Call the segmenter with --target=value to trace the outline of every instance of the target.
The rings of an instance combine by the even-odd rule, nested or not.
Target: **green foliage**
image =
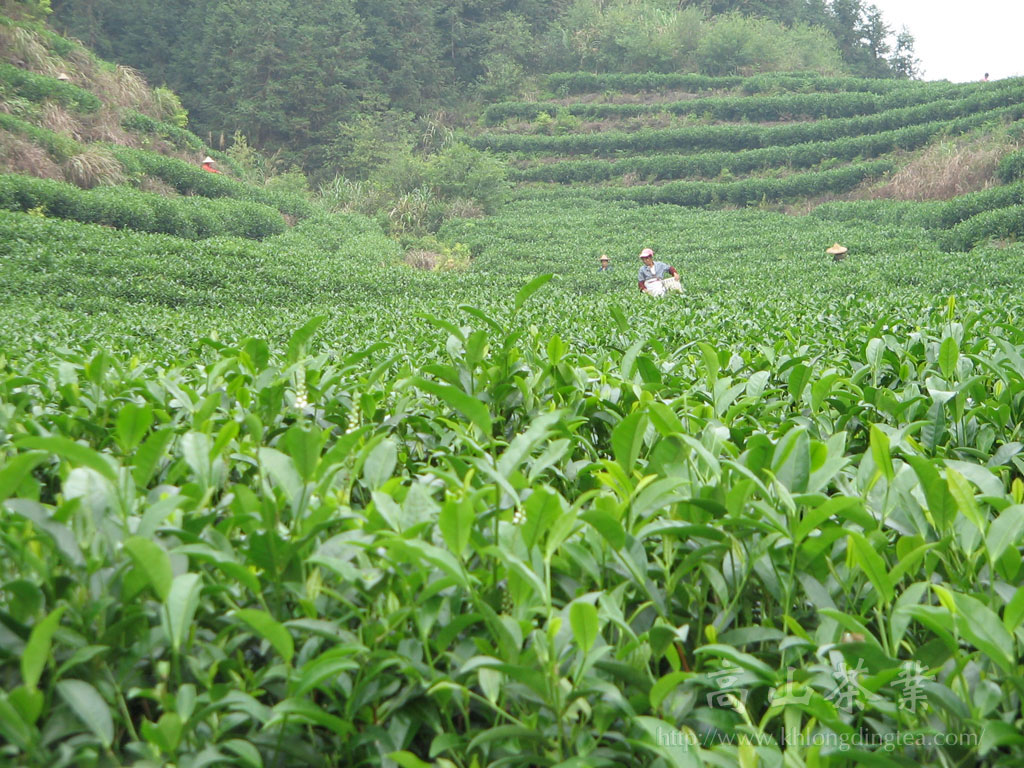
[[[847,161],[881,156],[899,150],[913,150],[922,147],[937,136],[956,134],[978,126],[990,120],[992,115],[984,113],[952,121],[939,121],[861,136],[730,152],[704,152],[697,154],[660,155],[652,154],[615,160],[564,160],[556,163],[542,162],[510,170],[510,178],[515,181],[544,181],[564,183],[593,182],[619,178],[631,172],[649,180],[665,180],[687,178],[717,178],[727,169],[732,173],[746,173],[779,169],[809,169],[826,162]],[[1011,108],[1014,115],[1018,108]]]
[[[74,155],[82,152],[84,148],[81,144],[65,134],[55,132],[35,125],[28,121],[0,112],[0,128],[26,137],[45,150],[56,162],[63,162]]]
[[[696,53],[701,69],[709,75],[749,74],[759,71],[813,69],[825,74],[835,74],[840,68],[839,51],[834,42],[825,31],[801,27],[790,30],[775,22],[733,14],[729,14],[714,19],[700,41]]]
[[[573,208],[519,202],[491,219],[448,223],[441,237],[477,254],[466,273],[414,272],[399,266],[397,246],[362,217],[316,217],[264,242],[223,239],[193,242],[2,212],[0,279],[14,290],[0,310],[0,397],[1,609],[10,635],[0,660],[3,748],[13,764],[189,762],[403,765],[598,764],[678,764],[680,752],[703,764],[735,765],[755,737],[758,760],[839,767],[902,754],[856,734],[913,733],[921,765],[1016,759],[1014,681],[1020,674],[1022,501],[1020,432],[1024,421],[1019,248],[980,251],[971,259],[937,250],[916,229],[742,211],[709,213],[584,202]],[[632,269],[599,275],[591,262],[596,237],[617,263],[635,263],[638,235],[682,273],[687,295],[657,301],[638,297]],[[837,238],[850,245],[850,259],[837,265],[822,250]],[[858,685],[835,694],[854,668]]]
[[[206,152],[206,146],[192,133],[175,124],[158,121],[134,110],[126,110],[122,120],[122,126],[125,130],[158,136],[171,142],[180,149]]]
[[[74,36],[92,41],[102,56],[140,68],[151,82],[167,83],[183,100],[196,131],[202,136],[242,132],[267,155],[282,150],[287,165],[297,165],[321,183],[337,174],[361,180],[369,177],[372,151],[359,140],[369,134],[362,117],[391,110],[419,118],[440,109],[463,115],[470,99],[510,98],[530,88],[532,78],[552,71],[573,69],[650,77],[649,73],[751,73],[800,69],[833,76],[854,67],[860,75],[893,77],[913,74],[913,39],[902,38],[890,62],[889,29],[858,0],[840,3],[801,3],[801,12],[755,11],[750,3],[725,4],[711,16],[695,4],[675,4],[661,0],[578,0],[553,4],[516,0],[495,8],[477,0],[454,6],[443,0],[386,0],[356,3],[328,0],[301,7],[278,0],[214,0],[204,3],[145,0],[127,6],[115,0],[61,0],[55,5],[60,23]],[[677,82],[702,82],[701,87],[726,87],[727,79],[673,74]]]
[[[1024,204],[1012,204],[981,212],[961,221],[942,234],[940,244],[943,249],[949,251],[968,251],[991,240],[1014,241],[1024,235]]]
[[[532,120],[542,112],[554,114],[560,109],[580,118],[596,119],[637,117],[662,114],[706,116],[712,119],[733,122],[744,120],[763,122],[849,117],[868,114],[932,101],[944,94],[949,96],[968,91],[970,87],[944,82],[937,87],[906,88],[882,94],[853,91],[834,93],[792,93],[757,96],[709,96],[681,101],[653,103],[614,103],[600,102],[576,103],[565,106],[552,102],[504,102],[487,106],[483,116],[485,124],[495,125],[509,119]]]
[[[374,171],[387,163],[392,156],[400,156],[411,148],[411,115],[392,110],[382,113],[360,113],[348,121],[337,125],[328,150],[328,167],[321,171],[331,170],[352,180],[362,180],[370,177]]]
[[[182,105],[179,97],[172,91],[165,87],[158,87],[153,89],[153,97],[157,108],[164,120],[181,129],[187,128],[188,123],[188,114]]]
[[[71,107],[82,112],[93,112],[100,108],[101,102],[95,95],[75,85],[48,76],[37,74],[4,62],[0,62],[0,83],[10,87],[15,94],[36,102],[48,100]]]
[[[639,153],[670,149],[692,151],[713,149],[736,150],[828,140],[893,130],[940,120],[948,121],[982,112],[1016,107],[1024,90],[1024,81],[1016,80],[997,90],[975,90],[965,95],[942,98],[915,106],[900,107],[862,116],[764,127],[751,125],[715,125],[660,129],[645,128],[635,132],[609,131],[598,134],[578,134],[562,136],[545,136],[522,134],[482,134],[470,140],[471,146],[502,152],[518,152],[575,154],[594,153],[606,155],[623,150]]]
[[[508,190],[506,164],[489,153],[475,149],[457,142],[431,158],[427,172],[427,180],[444,196],[450,198],[465,198],[477,201],[489,212],[494,211],[504,199]]]
[[[259,239],[284,231],[285,223],[278,211],[260,203],[227,199],[207,200],[192,198],[169,198],[124,187],[100,187],[86,191],[62,182],[10,174],[0,174],[0,208],[17,211],[41,209],[49,216],[147,232],[161,232],[189,238],[202,238],[225,235]]]
[[[1005,183],[1009,183],[1024,179],[1024,150],[1019,150],[1005,155],[1000,161],[998,172],[999,178]]]
[[[269,183],[264,187],[253,186],[220,174],[213,174],[202,170],[200,166],[147,151],[118,147],[113,150],[115,155],[124,165],[129,175],[154,177],[159,179],[184,195],[198,195],[210,198],[228,197],[259,203],[277,208],[284,213],[299,217],[309,216],[313,210],[307,198],[304,176],[300,173],[276,183]]]

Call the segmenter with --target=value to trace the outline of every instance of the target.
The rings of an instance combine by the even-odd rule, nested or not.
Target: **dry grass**
[[[1012,148],[1008,138],[988,135],[939,142],[924,150],[881,186],[871,188],[859,196],[870,199],[929,200],[943,200],[989,187],[998,182],[995,175],[1001,157]]]
[[[144,176],[139,184],[139,190],[146,192],[150,192],[160,194],[167,197],[173,197],[179,195],[173,187],[162,180],[154,177]]]
[[[155,111],[158,116],[152,93],[141,73],[129,67],[118,65],[115,70],[115,78],[117,83],[119,96],[118,103],[124,107],[133,106],[141,111],[146,110]]]
[[[141,146],[140,137],[135,134],[126,131],[121,127],[120,116],[114,109],[104,108],[89,116],[83,128],[83,139],[89,141],[104,142],[137,148]]]
[[[83,138],[84,134],[82,125],[78,119],[62,107],[51,102],[47,102],[42,106],[40,125],[49,130],[67,135],[80,142]]]
[[[15,135],[5,131],[0,131],[0,171],[4,172],[25,174],[43,178],[62,180],[64,175],[60,167],[49,156],[45,150]]]
[[[46,74],[57,74],[61,69],[60,59],[51,56],[48,50],[35,33],[26,28],[18,26],[2,26],[0,30],[0,55],[6,60],[18,66]]]
[[[407,252],[404,258],[405,264],[416,269],[427,271],[433,270],[437,268],[444,258],[441,254],[427,250],[415,249]]]
[[[91,146],[84,151],[69,158],[64,164],[64,176],[68,181],[86,189],[101,185],[112,185],[125,183],[126,179],[123,168],[110,151],[101,147]]]
[[[446,218],[460,218],[464,219],[473,218],[482,218],[485,214],[483,207],[477,202],[473,200],[465,198],[455,198],[447,205]]]

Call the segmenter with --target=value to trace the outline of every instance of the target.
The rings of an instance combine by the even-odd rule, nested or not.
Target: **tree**
[[[916,79],[921,76],[920,61],[914,54],[915,40],[906,27],[903,27],[896,39],[895,47],[889,61],[892,71],[899,77],[910,79]]]

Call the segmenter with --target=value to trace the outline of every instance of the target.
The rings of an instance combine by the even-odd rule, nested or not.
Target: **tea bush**
[[[30,100],[40,102],[48,100],[71,107],[82,112],[93,112],[101,108],[101,102],[94,94],[77,86],[46,75],[37,74],[5,62],[0,62],[0,82],[12,88],[14,93]]]
[[[513,134],[483,134],[469,140],[473,147],[501,152],[516,152],[572,154],[594,153],[606,154],[621,150],[636,152],[649,152],[669,149],[694,151],[715,149],[736,150],[828,140],[892,130],[939,120],[950,120],[1004,107],[1014,107],[1020,103],[1024,85],[1017,83],[997,90],[984,90],[965,97],[940,99],[922,105],[887,110],[873,115],[773,126],[726,125],[700,126],[670,129],[644,129],[634,132],[610,131],[598,134],[576,134],[556,136]]]
[[[948,251],[967,251],[992,239],[1005,240],[1017,240],[1024,232],[1024,204],[1011,204],[1007,206],[981,212],[960,221],[942,234],[939,241],[942,248]]]
[[[285,223],[278,211],[262,204],[230,199],[211,200],[191,198],[168,198],[123,187],[99,187],[86,191],[62,182],[10,174],[0,174],[0,209],[23,211],[37,209],[48,215],[121,228],[163,232],[180,236],[202,238],[228,234],[257,239],[284,231]]]
[[[0,659],[3,755],[15,763],[192,762],[387,764],[738,764],[742,755],[841,766],[913,757],[922,764],[1017,757],[1013,681],[1020,673],[1021,501],[1022,350],[1019,252],[985,251],[973,263],[921,243],[918,231],[748,212],[703,213],[589,203],[568,211],[522,202],[487,220],[452,222],[444,229],[478,254],[467,274],[409,273],[409,283],[386,281],[400,269],[381,234],[365,218],[316,218],[261,244],[239,240],[185,241],[2,212],[0,238],[13,246],[0,271],[27,298],[0,306],[0,340],[18,329],[0,368],[2,606],[6,641]],[[638,238],[681,269],[687,296],[637,304],[633,269],[599,275],[583,249],[597,240],[617,261],[634,263]],[[822,248],[835,237],[851,244],[851,259],[835,265]],[[94,316],[90,297],[115,296],[119,312]],[[36,329],[23,322],[29,306],[50,322]],[[559,265],[559,278],[534,275],[546,260]],[[247,334],[270,315],[266,338]]]
[[[999,164],[998,173],[1000,179],[1005,183],[1009,183],[1024,179],[1024,149],[1009,153],[1003,157]]]

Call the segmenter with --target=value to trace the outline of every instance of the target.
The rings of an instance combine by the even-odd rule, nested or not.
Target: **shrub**
[[[1009,183],[1024,178],[1024,150],[1019,150],[1008,154],[1002,158],[999,164],[997,172],[1000,179],[1005,183]]]
[[[1008,207],[984,212],[963,221],[942,234],[939,239],[940,247],[945,251],[967,251],[978,245],[993,239],[1008,240],[1015,240],[1024,235],[1024,205],[1015,205]]]
[[[122,186],[106,187],[84,190],[67,183],[12,174],[2,174],[0,178],[0,208],[18,211],[38,209],[50,216],[141,231],[160,232],[188,238],[203,238],[222,235],[232,235],[257,240],[284,231],[287,226],[277,210],[255,202],[227,199],[210,200],[192,197],[168,198]]]
[[[70,137],[37,126],[8,114],[0,112],[0,128],[29,138],[32,142],[46,150],[49,155],[57,162],[62,162],[84,150],[83,146]]]
[[[180,149],[206,153],[207,149],[199,138],[190,132],[176,125],[155,120],[135,110],[126,110],[121,126],[126,130],[138,133],[156,135],[170,142]]]
[[[508,191],[507,167],[504,162],[490,154],[459,143],[449,147],[431,160],[428,167],[428,178],[434,187],[444,196],[450,198],[466,198],[476,200],[490,213],[501,203]]]
[[[120,229],[133,229],[139,231],[154,231],[156,220],[149,194],[135,191],[124,187],[102,187],[86,192],[86,203],[83,207],[82,220],[114,227]]]
[[[167,87],[157,87],[153,91],[154,106],[162,120],[182,129],[188,125],[188,115],[177,95]]]
[[[83,112],[94,112],[102,106],[101,102],[93,93],[67,82],[49,76],[38,74],[4,62],[0,62],[0,81],[9,85],[16,94],[35,102],[50,100]]]

